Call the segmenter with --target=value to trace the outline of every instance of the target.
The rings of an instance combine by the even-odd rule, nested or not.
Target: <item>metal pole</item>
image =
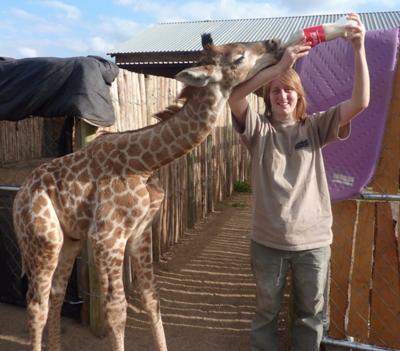
[[[367,344],[360,343],[352,341],[342,340],[338,340],[327,337],[323,337],[322,343],[326,345],[338,347],[345,348],[349,350],[355,350],[376,351],[400,351],[400,350],[396,349],[388,348],[384,348]]]
[[[13,186],[0,185],[0,190],[14,191],[18,191],[20,188],[21,187]]]
[[[400,201],[400,194],[387,194],[369,193],[365,192],[360,194],[360,198],[364,200],[387,201]]]

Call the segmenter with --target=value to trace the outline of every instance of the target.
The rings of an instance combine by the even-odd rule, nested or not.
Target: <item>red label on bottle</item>
[[[318,44],[326,41],[326,38],[324,30],[322,25],[321,25],[313,27],[305,28],[303,30],[305,36],[306,42],[312,46],[313,47]]]

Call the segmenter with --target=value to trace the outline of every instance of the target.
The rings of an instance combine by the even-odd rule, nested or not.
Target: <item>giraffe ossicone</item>
[[[203,53],[197,67],[185,69],[175,77],[187,84],[180,96],[186,100],[182,107],[173,106],[157,116],[163,121],[149,127],[127,132],[102,134],[89,144],[76,152],[53,160],[35,169],[21,187],[15,198],[13,214],[16,234],[21,253],[23,269],[28,278],[27,306],[28,322],[32,351],[41,351],[43,331],[47,320],[48,334],[48,350],[60,351],[60,313],[69,276],[75,259],[87,239],[91,243],[103,295],[105,317],[112,351],[123,351],[127,305],[123,285],[123,260],[126,249],[132,259],[143,304],[149,316],[157,350],[163,351],[167,349],[151,259],[151,223],[163,200],[164,194],[153,171],[187,153],[203,141],[211,131],[233,87],[251,77],[263,68],[276,63],[281,53],[278,43],[270,40],[261,42],[214,45],[210,36],[203,35]]]

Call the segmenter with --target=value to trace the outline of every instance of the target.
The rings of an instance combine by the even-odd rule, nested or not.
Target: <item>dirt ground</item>
[[[254,312],[255,286],[251,272],[248,252],[250,217],[250,194],[235,194],[193,229],[186,232],[182,241],[167,254],[164,260],[156,265],[156,272],[161,302],[161,308],[168,346],[168,350],[215,351],[243,351],[249,349],[249,327]],[[29,350],[27,330],[25,322],[25,309],[11,305],[0,304],[0,351]],[[125,342],[126,350],[145,351],[154,350],[152,337],[147,318],[141,308],[137,294],[134,290],[128,298],[129,302]],[[62,318],[62,351],[84,350],[91,351],[109,351],[110,347],[107,338],[100,338],[93,336],[88,327],[68,318]]]

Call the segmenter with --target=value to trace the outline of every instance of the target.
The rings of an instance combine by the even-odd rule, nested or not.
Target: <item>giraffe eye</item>
[[[244,59],[244,55],[241,55],[241,56],[233,60],[233,64],[236,65],[238,65],[242,63]]]

